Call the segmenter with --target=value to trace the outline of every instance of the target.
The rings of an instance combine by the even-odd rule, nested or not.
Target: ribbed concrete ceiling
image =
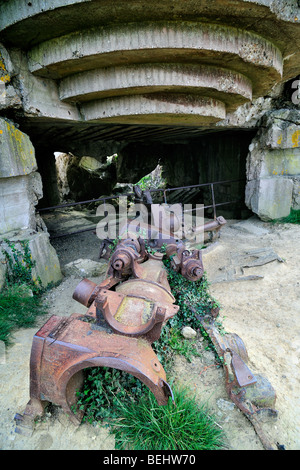
[[[0,6],[0,21],[1,39],[7,47],[18,47],[27,52],[29,72],[37,77],[53,80],[57,87],[59,99],[79,110],[78,119],[73,119],[75,128],[78,123],[84,125],[154,126],[199,127],[209,128],[226,118],[226,113],[233,111],[239,106],[257,97],[266,95],[276,83],[296,76],[300,71],[300,27],[298,23],[298,1],[205,0],[167,0],[162,2],[155,0],[36,0],[31,2],[23,0],[5,0]],[[51,116],[51,126],[55,125],[55,116]],[[48,116],[42,116],[46,122]]]

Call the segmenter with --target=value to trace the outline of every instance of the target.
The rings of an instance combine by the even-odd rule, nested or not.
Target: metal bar
[[[96,230],[97,226],[95,226],[95,227],[87,229],[84,229],[73,232],[65,233],[51,236],[50,234],[50,239],[60,238],[62,237],[69,236],[85,232]]]
[[[215,185],[219,184],[232,183],[237,182],[246,181],[246,179],[239,179],[235,180],[229,180],[219,181],[211,183],[201,183],[201,184],[185,186],[170,188],[163,189],[163,188],[152,189],[148,190],[151,192],[166,191],[173,191],[181,189],[188,189],[200,187],[210,186],[211,184]]]
[[[119,196],[114,195],[116,196],[109,196],[102,198],[94,199],[83,201],[72,203],[67,203],[55,206],[49,206],[51,207],[37,209],[38,212],[52,210],[60,208],[69,207],[78,205],[82,205],[94,202],[104,201],[114,199],[115,199]],[[126,194],[122,194],[122,196],[134,196],[134,193],[128,193]]]
[[[220,203],[218,203],[214,205],[210,205],[198,208],[195,208],[188,210],[183,211],[183,213],[186,213],[195,211],[202,210],[214,207],[217,207],[225,205],[238,203],[242,201],[239,200],[234,200],[236,201],[231,201]]]
[[[244,179],[240,179],[236,180],[229,180],[221,181],[210,183],[204,183],[196,185],[192,185],[179,187],[169,188],[164,188],[150,189],[149,192],[158,192],[173,191],[181,189],[188,189],[202,187],[219,184],[233,183],[236,182],[247,181]],[[114,199],[119,197],[115,195],[113,196],[108,196],[104,198],[93,199],[89,200],[72,203],[67,203],[55,206],[52,206],[44,208],[37,209],[38,212],[46,211],[61,208],[87,204],[89,203],[102,201]],[[128,193],[126,194],[122,194],[122,196],[135,196],[134,193]]]
[[[92,228],[86,229],[85,229],[67,233],[52,236],[50,235],[51,240],[52,239],[59,238],[67,236],[74,235],[85,232],[96,230],[96,229],[98,225]],[[184,213],[188,213],[189,212],[201,210],[209,208],[214,207],[213,205],[208,205],[210,206],[206,206],[199,208],[195,208],[190,210],[186,210],[182,212]],[[217,207],[225,205],[237,203],[242,201],[237,200],[236,201],[232,201],[221,203],[215,204],[215,207]]]
[[[211,192],[213,205],[214,213],[214,220],[216,220],[216,210],[215,201],[214,190],[214,186],[212,182],[210,186]]]

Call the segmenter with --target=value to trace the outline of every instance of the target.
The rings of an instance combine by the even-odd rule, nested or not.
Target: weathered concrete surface
[[[73,33],[67,36],[42,43],[31,50],[29,54],[29,69],[36,75],[54,78],[60,78],[86,70],[117,65],[144,63],[176,63],[213,64],[230,68],[243,74],[249,74],[256,91],[270,88],[274,80],[281,78],[283,67],[283,61],[281,51],[270,42],[255,34],[227,26],[193,22],[168,22],[134,24],[113,26]],[[259,81],[253,81],[259,71],[263,72]]]
[[[275,178],[263,178],[256,180],[254,180],[247,184],[245,201],[247,206],[263,220],[266,221],[277,219],[288,216],[290,214],[290,210],[292,206],[293,182],[291,179],[287,178],[273,177]]]
[[[248,182],[246,188],[246,204],[251,210],[264,220],[270,220],[288,216],[290,213],[291,208],[298,210],[299,206],[300,149],[300,112],[296,110],[290,110],[282,109],[270,113],[266,115],[262,122],[262,126],[249,148],[249,152],[247,164],[247,174]]]
[[[149,95],[139,95],[122,97],[110,98],[90,102],[81,106],[81,111],[84,116],[86,121],[96,121],[100,119],[105,122],[122,122],[134,124],[146,123],[147,124],[155,124],[159,123],[165,125],[175,122],[181,125],[186,125],[209,124],[225,118],[225,105],[220,101],[208,98],[201,98],[196,95],[166,94],[153,94]]]
[[[226,117],[225,111],[230,113],[243,103],[267,94],[278,82],[289,79],[299,73],[299,51],[296,44],[300,36],[298,21],[299,8],[293,2],[273,1],[218,0],[201,2],[194,0],[166,2],[137,0],[127,2],[116,0],[112,8],[109,0],[56,0],[50,4],[44,1],[19,3],[14,0],[9,0],[0,7],[1,18],[0,25],[4,44],[9,51],[18,79],[17,89],[21,91],[23,109],[27,116],[42,118],[48,122],[57,119],[77,123],[94,121],[104,123],[200,126],[211,127]],[[207,100],[218,100],[221,104],[209,110],[188,98],[192,94]],[[144,94],[166,93],[169,97],[156,103],[155,109],[145,103]],[[179,109],[173,98],[174,93],[181,93],[189,112]],[[125,102],[128,112],[122,109],[124,95],[130,95],[132,99]],[[121,101],[105,101],[114,97]],[[206,119],[214,113],[214,119]]]
[[[87,101],[111,96],[141,93],[165,92],[192,93],[204,96],[208,95],[225,102],[230,108],[230,102],[235,103],[234,107],[252,99],[252,85],[250,80],[241,74],[216,67],[180,64],[167,64],[143,65],[139,64],[134,66],[102,68],[70,76],[60,81],[60,99],[64,101]]]
[[[0,239],[9,239],[18,246],[18,241],[28,240],[33,259],[36,263],[34,270],[35,279],[39,277],[44,287],[53,282],[58,282],[61,278],[59,262],[55,251],[49,242],[49,233],[36,231],[46,228],[37,213],[35,207],[43,195],[41,175],[37,171],[37,166],[34,148],[28,136],[22,132],[11,122],[0,118]],[[1,267],[1,275],[0,288],[3,283],[3,271]]]
[[[43,194],[41,177],[37,171],[37,166],[34,148],[28,136],[22,132],[11,122],[0,118],[0,224],[0,234],[24,228],[31,228],[35,230],[37,226],[37,222],[35,212],[35,207]]]
[[[13,230],[24,229],[29,228],[36,229],[37,224],[35,212],[35,207],[38,201],[42,196],[42,184],[40,174],[36,172],[26,176],[20,176],[8,178],[0,178],[0,235]]]
[[[39,278],[43,287],[58,283],[62,280],[62,273],[61,273],[59,260],[55,250],[49,242],[49,234],[44,232],[35,232],[31,230],[25,230],[17,232],[6,234],[5,238],[9,239],[10,243],[14,244],[17,250],[23,251],[20,242],[24,241],[28,241],[32,259],[35,265],[32,269],[32,280],[37,283]],[[3,240],[0,247],[8,252],[9,249],[4,241]],[[0,263],[3,259],[4,255],[0,254]]]
[[[53,80],[45,79],[39,79],[29,72],[27,62],[26,54],[20,50],[14,50],[10,52],[11,60],[12,60],[17,74],[18,82],[18,88],[22,97],[22,107],[23,111],[27,117],[33,116],[37,118],[46,118],[51,121],[56,119],[68,121],[76,121],[80,120],[80,115],[77,108],[73,105],[61,101],[59,97],[57,85]]]
[[[27,175],[37,170],[37,166],[34,148],[28,136],[19,130],[13,123],[0,118],[0,178],[6,178],[16,176],[22,176]]]
[[[9,54],[5,47],[0,43],[0,110],[5,109],[18,109],[22,108],[22,103],[20,93],[18,93],[12,84],[12,80],[16,74],[14,67]]]
[[[293,178],[293,191],[292,208],[295,210],[300,210],[300,176],[296,177],[298,178]]]

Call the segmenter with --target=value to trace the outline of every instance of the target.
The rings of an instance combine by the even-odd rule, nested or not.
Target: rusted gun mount
[[[126,371],[141,380],[154,394],[159,405],[166,405],[173,392],[167,382],[165,372],[150,344],[159,338],[163,324],[175,315],[179,309],[171,292],[167,277],[167,273],[162,262],[163,255],[159,253],[153,255],[146,252],[143,240],[128,239],[119,243],[109,263],[106,279],[98,285],[87,279],[82,280],[73,294],[73,298],[88,308],[85,315],[73,314],[69,317],[52,316],[36,334],[33,340],[30,364],[30,399],[23,414],[16,414],[17,432],[32,431],[34,419],[43,415],[45,406],[49,402],[59,405],[70,417],[73,423],[79,424],[82,418],[81,413],[74,414],[73,408],[76,404],[76,390],[82,386],[84,378],[83,368],[105,366]],[[193,261],[198,263],[199,272],[203,272],[202,260],[198,258]]]

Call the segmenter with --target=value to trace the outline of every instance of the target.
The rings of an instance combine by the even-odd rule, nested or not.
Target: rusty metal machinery
[[[17,414],[15,418],[17,425],[16,431],[21,433],[32,432],[34,420],[43,415],[45,406],[49,402],[59,405],[69,415],[72,422],[77,425],[82,421],[82,414],[78,412],[74,414],[73,407],[76,403],[76,391],[82,386],[84,378],[83,369],[90,367],[110,367],[125,371],[141,380],[155,395],[158,405],[165,405],[173,394],[164,370],[152,348],[152,343],[159,339],[163,325],[179,311],[171,291],[163,261],[164,254],[157,251],[151,254],[145,249],[145,241],[141,238],[128,238],[119,242],[109,262],[106,279],[98,285],[87,279],[81,280],[72,297],[87,308],[85,315],[73,313],[70,317],[52,316],[36,334],[33,339],[30,364],[30,399],[23,414]],[[258,418],[264,411],[275,417],[276,412],[273,408],[276,397],[275,392],[267,380],[252,373],[248,366],[248,355],[243,341],[235,334],[221,335],[215,325],[219,309],[213,309],[208,316],[198,318],[211,339],[223,363],[226,377],[226,389],[229,397],[248,418],[251,422],[266,449],[273,449],[264,434]],[[183,243],[172,243],[166,246],[166,256],[171,259],[172,268],[190,281],[199,281],[204,272],[200,250],[187,251]]]
[[[166,380],[166,374],[150,344],[159,338],[163,324],[175,315],[179,309],[171,292],[161,254],[150,254],[145,251],[143,239],[128,239],[120,242],[109,262],[106,279],[99,285],[85,279],[80,282],[73,295],[74,299],[87,307],[86,315],[73,314],[69,317],[52,316],[36,334],[33,339],[30,364],[30,399],[23,414],[16,414],[17,432],[23,432],[27,429],[31,429],[35,418],[43,415],[45,405],[50,402],[61,406],[75,424],[79,424],[82,418],[80,413],[74,414],[72,408],[76,401],[76,391],[83,383],[83,369],[90,367],[107,366],[125,371],[135,376],[148,386],[155,396],[159,405],[165,405],[172,394],[171,389]],[[199,268],[203,273],[202,262]]]

